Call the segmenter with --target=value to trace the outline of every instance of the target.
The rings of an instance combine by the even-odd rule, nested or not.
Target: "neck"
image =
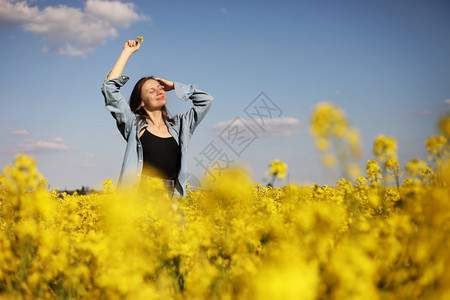
[[[160,110],[156,110],[154,111],[147,111],[148,117],[153,124],[159,127],[160,126],[164,125],[164,119],[163,121],[162,111]]]

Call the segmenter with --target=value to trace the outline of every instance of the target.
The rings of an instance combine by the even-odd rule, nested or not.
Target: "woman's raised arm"
[[[140,48],[140,44],[139,41],[133,40],[128,40],[124,45],[123,49],[119,57],[108,75],[106,79],[106,81],[110,80],[111,79],[116,78],[122,75],[126,64],[130,56]]]

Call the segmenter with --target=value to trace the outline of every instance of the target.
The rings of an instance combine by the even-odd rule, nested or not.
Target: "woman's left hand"
[[[173,81],[169,81],[161,78],[155,78],[163,87],[165,91],[170,91],[174,89],[174,83]]]

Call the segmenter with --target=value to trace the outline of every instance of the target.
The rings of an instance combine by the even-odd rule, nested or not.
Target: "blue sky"
[[[112,67],[126,40],[142,35],[145,41],[140,49],[130,60],[124,72],[132,78],[122,91],[127,99],[135,82],[142,76],[151,75],[185,83],[194,83],[214,96],[215,102],[209,113],[197,130],[190,145],[188,170],[198,178],[205,174],[202,165],[210,163],[223,168],[226,161],[247,166],[256,182],[263,182],[269,162],[278,158],[288,164],[289,182],[332,184],[341,176],[321,165],[320,156],[308,131],[310,113],[319,102],[328,101],[342,108],[353,125],[359,129],[362,140],[363,157],[359,162],[363,169],[368,159],[372,159],[372,142],[378,134],[396,137],[401,166],[414,157],[427,160],[425,141],[430,135],[438,133],[436,123],[440,116],[450,108],[450,6],[448,1],[220,1],[55,1],[45,0],[23,1],[0,0],[0,28],[2,79],[0,83],[0,167],[11,164],[17,152],[32,155],[52,188],[100,187],[104,179],[117,180],[126,143],[118,133],[113,119],[105,108],[100,89],[107,72]],[[272,103],[273,113],[260,128],[247,113],[262,103]],[[227,140],[226,131],[238,125],[254,134],[238,143]],[[190,107],[170,94],[168,107],[171,113],[182,112]]]

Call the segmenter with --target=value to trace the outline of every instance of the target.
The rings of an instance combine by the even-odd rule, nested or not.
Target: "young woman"
[[[102,91],[105,101],[105,105],[115,119],[119,130],[127,143],[119,180],[119,186],[134,186],[145,180],[146,177],[158,177],[163,179],[171,195],[175,189],[181,195],[185,196],[187,150],[190,138],[196,128],[208,111],[214,98],[206,92],[198,90],[196,85],[187,85],[159,78],[147,77],[141,78],[136,84],[132,92],[128,104],[119,89],[128,81],[129,77],[122,74],[128,60],[134,52],[138,51],[141,45],[138,41],[130,40],[125,43],[119,57],[103,84]],[[169,117],[165,106],[167,102],[166,92],[174,90],[177,97],[185,101],[191,99],[194,106],[184,113]]]

